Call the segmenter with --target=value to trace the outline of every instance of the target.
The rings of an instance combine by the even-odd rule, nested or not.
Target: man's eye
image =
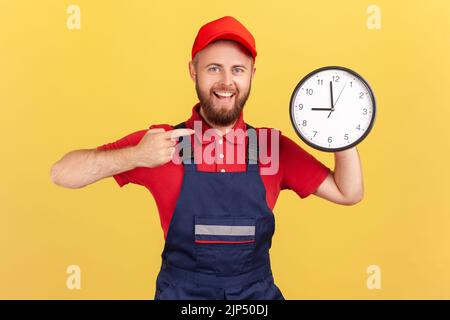
[[[236,68],[235,71],[237,73],[242,73],[243,71],[244,70],[240,68]]]
[[[214,72],[219,70],[219,68],[217,67],[211,67],[207,70],[212,71]]]

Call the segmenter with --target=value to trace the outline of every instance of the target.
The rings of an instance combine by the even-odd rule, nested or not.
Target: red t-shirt
[[[278,169],[273,175],[262,174],[261,177],[266,190],[266,200],[269,208],[273,210],[280,191],[286,189],[294,190],[302,199],[315,192],[331,170],[290,139],[277,131],[279,135],[279,156]],[[144,186],[151,192],[158,208],[161,224],[165,239],[181,187],[183,176],[183,165],[171,161],[156,168],[139,167],[113,176],[120,187],[132,183]],[[214,151],[209,153],[205,152],[205,156],[212,155],[215,159],[206,159],[197,165],[198,171],[219,172],[233,172],[246,170],[246,165],[236,160],[239,139],[230,139],[226,133],[219,141],[223,146],[220,150],[223,156],[216,155]],[[144,129],[130,134],[114,142],[96,147],[100,150],[108,150],[137,145],[148,129]],[[198,102],[193,108],[191,117],[186,121],[186,128],[194,128],[194,121],[201,121],[203,132],[211,128],[203,119],[199,112],[199,106]],[[271,155],[271,132],[269,128],[256,128],[257,136],[261,142],[260,132],[265,132],[267,141],[267,155]],[[246,126],[242,114],[233,128],[245,130]],[[162,128],[166,130],[172,130],[173,126],[168,124],[150,125],[150,128]],[[226,152],[229,145],[234,151],[234,159],[228,159]],[[206,148],[209,144],[219,142],[206,140],[202,140],[202,148]],[[260,163],[260,172],[263,167],[269,167],[271,163]],[[193,134],[190,141],[194,141]]]

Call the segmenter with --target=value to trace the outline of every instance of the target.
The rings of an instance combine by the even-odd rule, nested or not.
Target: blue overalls
[[[247,171],[241,172],[199,172],[193,160],[193,152],[186,152],[182,157],[184,168],[184,176],[180,192],[167,234],[162,259],[161,269],[157,278],[155,299],[160,300],[191,299],[226,300],[241,299],[254,300],[273,299],[284,300],[283,295],[274,283],[270,265],[269,251],[275,227],[274,215],[267,205],[265,188],[259,172],[258,159],[258,146],[248,142],[246,158]],[[184,128],[186,123],[181,123],[174,128]],[[248,132],[255,129],[247,124]],[[190,145],[190,138],[184,140]],[[194,150],[185,147],[184,151]]]

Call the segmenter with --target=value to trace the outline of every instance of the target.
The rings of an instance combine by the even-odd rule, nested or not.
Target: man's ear
[[[192,61],[189,61],[188,65],[189,69],[189,73],[191,78],[195,83],[196,77],[196,72],[195,67]]]
[[[256,71],[256,67],[254,67],[252,73],[252,77],[255,75]]]

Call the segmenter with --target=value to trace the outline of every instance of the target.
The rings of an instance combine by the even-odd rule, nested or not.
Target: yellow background
[[[340,206],[312,196],[303,200],[290,190],[282,193],[275,208],[277,228],[271,253],[275,280],[287,299],[338,299],[450,298],[449,138],[450,100],[450,2],[446,0],[414,1],[298,1],[121,1],[0,0],[0,116],[1,156],[0,215],[0,298],[61,298],[65,299],[118,298],[152,299],[163,246],[163,236],[156,207],[148,191],[136,185],[128,185],[120,190],[111,177],[80,190],[63,189],[52,184],[48,175],[51,165],[69,150],[95,147],[156,123],[176,123],[187,119],[196,100],[194,86],[188,75],[190,50],[198,28],[208,21],[227,15],[233,15],[245,24],[256,38],[258,53],[256,75],[245,111],[245,120],[254,125],[278,128],[327,165],[334,169],[334,155],[317,151],[304,145],[292,130],[288,113],[289,98],[295,86],[304,75],[320,66],[341,65],[358,71],[371,85],[377,98],[378,112],[374,130],[358,148],[364,171],[365,199],[355,207]],[[382,15],[382,30],[368,30],[366,8],[371,4],[379,5]],[[81,267],[81,291],[66,288],[66,267],[73,264]],[[81,8],[81,30],[68,30],[66,7],[75,3]],[[366,286],[368,265],[380,265],[382,289],[370,291]]]

